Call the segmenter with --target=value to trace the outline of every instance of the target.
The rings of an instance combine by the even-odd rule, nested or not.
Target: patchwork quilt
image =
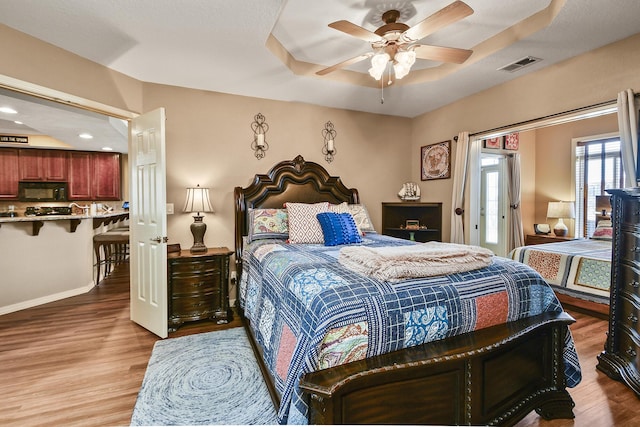
[[[608,304],[609,296],[612,249],[611,241],[592,239],[580,239],[571,241],[519,247],[515,249],[510,253],[509,257],[530,266],[541,274],[546,281],[558,292],[591,301]]]
[[[341,246],[326,246],[319,244],[287,244],[284,240],[266,239],[251,242],[245,246],[243,256],[243,272],[240,284],[240,304],[264,353],[264,361],[274,376],[276,388],[282,397],[278,416],[281,423],[308,424],[308,404],[297,383],[305,373],[428,342],[547,312],[561,312],[562,308],[548,284],[532,269],[510,259],[495,257],[488,267],[463,273],[393,282],[379,281],[348,269],[337,262]],[[567,385],[572,388],[581,381],[580,368],[571,336],[567,334],[564,356]],[[368,232],[362,244],[376,247],[406,245],[416,243]]]

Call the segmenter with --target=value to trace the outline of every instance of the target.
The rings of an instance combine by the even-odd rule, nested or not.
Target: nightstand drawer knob
[[[635,323],[637,323],[638,319],[638,317],[633,314],[630,314],[627,318],[630,322]]]
[[[630,286],[636,289],[639,287],[640,287],[640,283],[638,281],[634,280],[633,281],[629,283],[629,287]]]
[[[640,247],[636,246],[634,246],[631,250],[631,252],[638,253],[640,253]]]
[[[629,347],[626,351],[626,352],[629,356],[634,357],[637,355],[636,351],[632,348],[634,347]]]

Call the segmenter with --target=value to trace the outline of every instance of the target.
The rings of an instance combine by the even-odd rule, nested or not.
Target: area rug
[[[277,424],[276,412],[246,334],[243,328],[234,328],[225,330],[174,338],[156,342],[136,402],[131,421],[131,426],[222,425],[254,425]]]

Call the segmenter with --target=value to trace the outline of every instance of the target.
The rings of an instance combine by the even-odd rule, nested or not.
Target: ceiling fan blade
[[[345,20],[341,20],[328,24],[328,26],[357,38],[370,42],[378,42],[384,39],[376,34],[357,25]]]
[[[443,62],[460,64],[466,61],[473,52],[472,50],[461,49],[457,48],[433,46],[429,45],[417,45],[413,47],[417,58]]]
[[[417,41],[431,34],[444,27],[454,23],[472,14],[474,10],[465,3],[461,1],[456,1],[436,12],[404,32],[401,37],[403,41],[412,42]]]
[[[329,67],[316,72],[317,75],[325,75],[336,70],[356,63],[369,58],[374,54],[371,53],[366,53],[350,59],[348,59],[339,63]]]

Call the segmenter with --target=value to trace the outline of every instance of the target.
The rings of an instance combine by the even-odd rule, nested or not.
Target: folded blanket
[[[409,278],[427,277],[457,273],[479,269],[490,265],[493,254],[490,250],[481,247],[449,243],[433,242],[429,242],[421,244],[389,247],[350,246],[340,249],[338,261],[346,267],[361,274],[385,281],[396,281]]]

